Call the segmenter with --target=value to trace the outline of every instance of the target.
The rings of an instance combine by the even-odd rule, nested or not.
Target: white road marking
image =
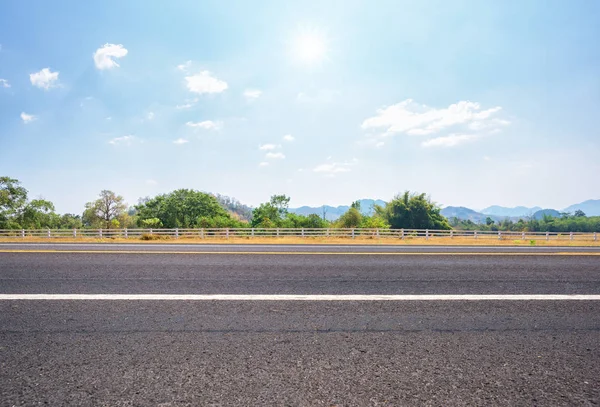
[[[488,294],[484,295],[472,294],[462,294],[456,295],[452,294],[394,295],[360,295],[356,294],[344,295],[310,295],[276,294],[138,294],[0,294],[0,301],[9,300],[35,300],[39,301],[50,300],[88,301],[99,300],[140,301],[571,301],[575,300],[594,301],[600,301],[600,294]]]

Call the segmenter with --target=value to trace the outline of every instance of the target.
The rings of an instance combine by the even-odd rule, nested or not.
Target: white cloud
[[[181,145],[189,142],[187,141],[189,140],[187,140],[183,138],[178,138],[178,139],[173,141],[174,144]]]
[[[128,50],[120,44],[108,44],[108,43],[97,49],[93,55],[94,62],[97,69],[102,70],[115,68],[120,66],[116,61],[117,58],[123,58],[128,54]]]
[[[247,89],[243,92],[243,96],[249,101],[254,100],[258,98],[262,95],[262,91],[257,89]]]
[[[179,70],[187,73],[191,67],[193,61],[189,60],[184,63],[179,65],[177,65],[177,69]]]
[[[330,162],[318,165],[311,171],[323,174],[329,177],[335,177],[337,174],[350,172],[352,166],[356,165],[358,161],[355,157],[351,161],[339,162]],[[331,156],[326,159],[331,160]]]
[[[283,153],[279,152],[268,152],[265,157],[267,158],[276,159],[285,159],[285,155]]]
[[[5,88],[10,88],[11,86],[7,79],[0,79],[0,87]]]
[[[228,87],[227,83],[223,81],[212,76],[209,71],[203,71],[195,75],[185,77],[187,87],[189,91],[200,94],[209,93],[220,93],[227,89]]]
[[[269,162],[264,161],[259,163],[259,167],[264,167],[269,166]]]
[[[47,90],[54,86],[58,80],[59,72],[53,72],[48,68],[44,68],[40,71],[35,73],[30,74],[30,80],[32,85],[43,89]]]
[[[194,128],[198,128],[208,130],[218,130],[222,127],[222,123],[209,120],[205,120],[207,121],[196,122],[192,122],[190,121],[186,123],[186,126]]]
[[[259,150],[266,151],[273,150],[277,148],[278,146],[274,144],[264,144],[259,146]]]
[[[452,147],[468,142],[473,141],[481,137],[479,135],[469,134],[462,134],[460,135],[456,134],[452,134],[447,136],[430,139],[425,141],[421,143],[422,146],[427,148],[430,147]]]
[[[385,143],[383,141],[379,141],[375,143],[375,148],[379,148],[383,147]]]
[[[469,124],[468,127],[470,130],[477,131],[491,130],[493,132],[499,131],[501,127],[507,126],[511,124],[511,122],[506,120],[500,119],[492,119],[487,121],[476,121]]]
[[[151,179],[148,179],[144,182],[148,185],[156,185],[159,183],[155,180]]]
[[[127,136],[117,137],[112,139],[107,143],[114,145],[124,145],[129,146],[131,145],[138,140],[135,136],[131,135],[125,135]]]
[[[485,156],[482,158],[486,161],[490,161],[493,159],[489,156]]]
[[[194,98],[192,99],[186,99],[184,104],[178,105],[175,107],[178,109],[188,109],[192,107],[197,103],[199,99],[198,98]]]
[[[366,130],[373,129],[383,130],[385,135],[404,133],[410,135],[429,135],[459,125],[472,125],[477,122],[477,126],[495,126],[492,122],[488,120],[493,114],[501,110],[501,107],[494,107],[483,111],[478,103],[467,101],[461,101],[446,108],[438,109],[415,103],[411,98],[397,104],[378,110],[376,115],[364,120],[361,127]]]
[[[295,139],[292,135],[288,134],[283,136],[283,140],[287,142],[291,142],[295,140]]]
[[[148,112],[146,115],[146,119],[149,120],[153,120],[155,116],[156,115],[152,112]]]
[[[35,120],[37,120],[37,117],[33,115],[28,114],[24,112],[23,111],[20,115],[21,118],[25,124],[27,124]]]

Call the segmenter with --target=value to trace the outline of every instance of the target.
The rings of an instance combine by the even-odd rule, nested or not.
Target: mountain
[[[481,213],[465,207],[456,207],[450,206],[442,209],[441,214],[447,218],[451,219],[455,217],[462,220],[470,220],[475,223],[484,223],[489,215]],[[493,218],[493,216],[489,216]]]
[[[544,216],[550,216],[556,218],[557,218],[561,217],[561,213],[559,211],[552,209],[545,209],[537,211],[532,215],[533,219],[539,220],[543,219]]]
[[[576,210],[581,210],[588,216],[600,216],[600,200],[588,200],[577,204],[572,205],[564,209],[563,212],[567,212],[573,214]]]
[[[505,207],[494,205],[484,209],[480,212],[487,215],[492,215],[502,217],[522,217],[529,216],[538,211],[543,209],[540,207],[531,207],[519,206],[511,208],[509,207]]]
[[[304,206],[297,208],[288,208],[289,212],[307,216],[311,214],[316,214],[321,217],[325,216],[326,219],[332,221],[337,219],[351,207],[347,205],[344,205],[335,207],[327,205],[316,207]],[[359,200],[361,207],[361,212],[366,215],[371,216],[374,212],[374,206],[377,205],[383,206],[387,203],[382,200],[364,199]]]

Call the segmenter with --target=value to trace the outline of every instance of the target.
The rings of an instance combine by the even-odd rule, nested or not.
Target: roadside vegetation
[[[348,210],[333,222],[315,214],[305,215],[296,214],[289,211],[290,196],[274,195],[266,202],[253,209],[232,198],[189,189],[180,189],[153,197],[141,198],[136,205],[129,206],[120,195],[108,190],[101,191],[96,200],[84,204],[82,214],[57,214],[53,202],[42,199],[29,199],[28,192],[18,180],[7,177],[0,177],[0,229],[68,229],[173,228],[354,228],[456,230],[555,232],[600,232],[600,217],[588,217],[581,211],[571,214],[562,214],[560,218],[545,216],[542,220],[522,219],[517,222],[506,220],[498,223],[489,218],[484,225],[455,218],[448,220],[440,212],[441,208],[424,193],[404,192],[382,206],[375,205],[373,213],[368,215],[363,212],[359,201],[354,201]]]

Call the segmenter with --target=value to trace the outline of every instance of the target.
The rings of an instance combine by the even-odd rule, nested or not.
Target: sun
[[[310,65],[315,65],[321,63],[326,58],[327,50],[327,41],[325,36],[316,30],[312,29],[310,30],[304,30],[296,35],[291,45],[291,50],[293,57],[298,61]]]

